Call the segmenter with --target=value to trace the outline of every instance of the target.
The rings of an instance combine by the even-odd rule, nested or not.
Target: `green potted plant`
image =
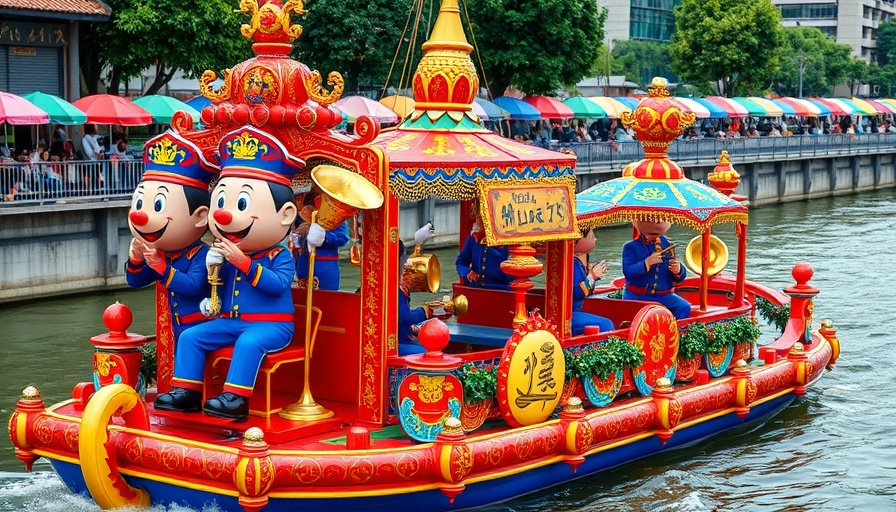
[[[640,366],[644,361],[644,355],[642,351],[625,340],[617,337],[611,337],[599,346],[581,351],[576,358],[576,371],[582,380],[583,387],[588,398],[595,406],[602,407],[612,402],[621,387],[624,369]]]
[[[570,398],[578,395],[581,391],[581,376],[578,371],[577,360],[577,356],[571,349],[564,349],[563,352],[565,360],[565,379],[560,401],[559,406],[564,407]]]
[[[700,360],[702,355],[706,350],[709,340],[709,333],[704,323],[700,322],[693,322],[687,326],[679,340],[677,369],[676,378],[682,381],[691,381],[700,367]]]
[[[480,427],[487,418],[497,393],[497,367],[489,368],[481,368],[471,363],[464,363],[459,370],[457,376],[463,387],[464,402],[461,411],[460,419],[465,432],[471,432]]]
[[[768,300],[761,297],[756,297],[755,306],[757,311],[769,324],[775,326],[783,334],[790,316],[790,303],[777,305]]]
[[[731,363],[733,363],[740,359],[747,361],[753,358],[753,348],[761,333],[760,329],[756,325],[751,319],[745,316],[741,316],[734,319],[729,325],[728,330],[728,334],[735,347],[735,353]]]

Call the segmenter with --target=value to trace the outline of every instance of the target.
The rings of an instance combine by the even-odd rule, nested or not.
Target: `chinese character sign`
[[[560,401],[565,375],[565,361],[560,343],[550,331],[539,330],[525,334],[518,342],[511,343],[505,350],[499,370],[499,405],[507,420],[516,426],[537,424],[548,419]]]
[[[489,245],[503,245],[541,241],[571,239],[578,238],[572,200],[574,196],[571,186],[556,185],[554,186],[518,186],[490,187],[484,191],[484,202],[480,205]]]

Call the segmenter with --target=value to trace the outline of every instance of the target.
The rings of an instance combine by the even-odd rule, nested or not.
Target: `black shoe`
[[[202,397],[202,393],[198,391],[183,388],[173,387],[169,392],[158,396],[154,403],[155,409],[160,410],[186,412],[193,412],[201,410]]]
[[[230,392],[224,392],[219,395],[206,401],[202,411],[209,415],[239,421],[247,421],[249,413],[248,399]]]

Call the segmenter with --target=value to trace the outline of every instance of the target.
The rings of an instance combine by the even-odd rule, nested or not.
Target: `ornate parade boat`
[[[208,71],[201,79],[203,94],[214,102],[202,112],[204,128],[196,129],[188,115],[176,114],[171,127],[212,159],[223,135],[248,124],[275,135],[307,168],[296,181],[308,181],[311,168],[334,166],[382,191],[383,203],[361,211],[360,292],[293,289],[296,331],[292,345],[264,360],[250,406],[250,420],[241,424],[204,415],[154,410],[153,398],[171,387],[174,346],[165,288],[157,287],[157,388],[144,391],[138,374],[143,346],[153,338],[127,332],[133,314],[122,304],[110,306],[103,318],[110,332],[93,337],[95,378],[75,385],[71,399],[47,406],[34,387],[25,388],[8,425],[15,452],[29,470],[36,458],[45,457],[71,491],[89,495],[103,508],[183,503],[197,509],[212,501],[223,510],[352,510],[367,509],[452,510],[482,506],[569,481],[771,417],[802,395],[836,361],[840,346],[830,321],[814,324],[812,269],[806,262],[793,266],[794,284],[782,292],[745,279],[747,210],[732,193],[739,178],[725,160],[708,179],[715,189],[687,179],[679,166],[665,156],[669,144],[694,117],[657,82],[626,123],[637,131],[647,158],[626,168],[624,176],[575,195],[574,156],[515,143],[482,129],[469,107],[479,86],[455,0],[445,0],[413,82],[416,110],[396,129],[382,131],[372,118],[358,118],[353,137],[332,131],[342,116],[329,106],[342,94],[342,77],[332,72],[324,91],[321,74],[287,57],[301,29],[289,17],[302,12],[300,1],[241,2],[253,21],[241,29],[258,56],[225,71],[221,90],[210,87],[217,75]],[[515,279],[510,291],[455,285],[452,303],[460,313],[465,298],[469,310],[454,321],[429,320],[418,332],[425,354],[400,356],[397,350],[397,309],[400,278],[398,239],[399,202],[432,197],[460,202],[461,233],[469,232],[473,210],[481,216],[489,245],[511,246],[503,270]],[[624,281],[596,290],[609,295],[585,299],[583,310],[611,319],[615,330],[571,335],[573,244],[582,229],[633,219],[669,220],[700,233],[684,252],[695,276],[678,284],[675,291],[693,306],[690,317],[681,321],[655,302],[616,298]],[[761,345],[755,322],[757,307],[781,311],[782,336]],[[728,249],[710,231],[720,223],[735,223],[738,242],[735,275],[724,272]],[[205,395],[216,394],[229,361],[226,352],[206,362]],[[331,207],[351,202],[345,189],[330,194]],[[546,285],[538,290],[529,279],[544,271]]]

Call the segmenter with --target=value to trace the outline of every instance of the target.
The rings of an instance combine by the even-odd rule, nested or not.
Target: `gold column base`
[[[279,412],[278,415],[282,418],[293,421],[315,421],[330,418],[334,416],[334,412],[313,401],[310,403],[293,403]]]

